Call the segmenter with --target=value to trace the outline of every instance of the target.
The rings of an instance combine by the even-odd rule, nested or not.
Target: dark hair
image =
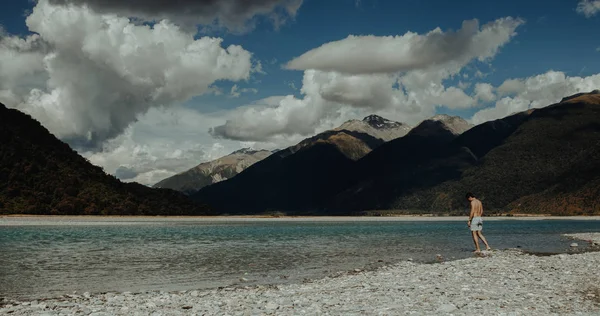
[[[467,193],[466,194],[466,199],[473,198],[474,198],[476,197],[472,194],[474,193],[469,192]]]

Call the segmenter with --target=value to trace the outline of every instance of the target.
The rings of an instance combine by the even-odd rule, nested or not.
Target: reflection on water
[[[465,222],[304,222],[258,221],[227,223],[192,221],[157,221],[124,224],[88,225],[0,226],[0,297],[13,298],[33,298],[56,296],[76,291],[83,292],[174,290],[212,288],[240,283],[240,278],[248,279],[245,284],[290,282],[329,275],[338,271],[382,265],[412,258],[416,261],[431,262],[438,253],[449,259],[468,258],[473,247]],[[565,252],[571,242],[560,237],[560,233],[600,231],[600,221],[553,221],[486,221],[484,232],[492,247],[500,249],[517,247],[538,252]]]

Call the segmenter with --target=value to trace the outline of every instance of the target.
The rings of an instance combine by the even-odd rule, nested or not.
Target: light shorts
[[[482,217],[473,217],[471,221],[470,231],[482,231],[483,226],[483,222]]]

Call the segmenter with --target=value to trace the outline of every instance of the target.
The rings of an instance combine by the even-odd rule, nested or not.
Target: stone
[[[571,242],[570,247],[578,247],[578,244],[576,243],[572,243]]]
[[[437,312],[444,313],[450,313],[458,309],[457,308],[455,305],[451,304],[442,304],[437,310]]]
[[[189,294],[193,297],[197,297],[199,296],[199,292],[195,290],[193,291]]]
[[[270,310],[274,310],[278,308],[278,305],[272,302],[268,302],[265,306],[265,309]]]

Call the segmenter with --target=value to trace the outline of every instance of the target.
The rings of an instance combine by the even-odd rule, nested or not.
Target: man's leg
[[[472,235],[476,250],[474,251],[476,252],[480,252],[480,248],[478,238],[477,232],[476,231],[472,231]]]
[[[477,235],[483,242],[486,246],[486,250],[491,250],[491,248],[485,238],[482,233],[482,231],[476,231]]]

